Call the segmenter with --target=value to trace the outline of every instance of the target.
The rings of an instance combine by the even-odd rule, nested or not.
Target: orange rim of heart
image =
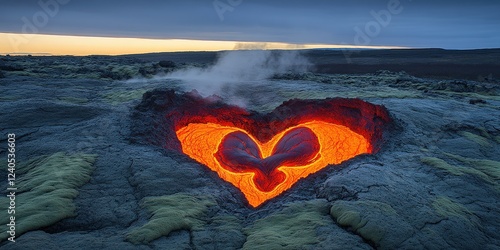
[[[321,121],[309,121],[289,128],[277,134],[268,141],[263,143],[258,140],[246,131],[237,127],[225,126],[214,123],[192,123],[177,130],[176,134],[181,144],[182,152],[202,164],[214,171],[224,180],[232,184],[242,192],[251,206],[256,207],[268,200],[274,198],[290,188],[299,180],[308,176],[332,164],[339,164],[356,156],[361,154],[372,153],[372,147],[369,140],[345,126]],[[254,181],[255,173],[250,171],[246,172],[233,172],[222,166],[215,156],[224,137],[233,132],[239,131],[247,134],[258,146],[263,158],[271,156],[274,147],[289,130],[304,127],[312,130],[318,139],[320,146],[319,152],[313,161],[305,165],[293,166],[279,166],[277,170],[284,173],[285,177],[283,181],[279,182],[271,191],[263,191],[258,188]]]

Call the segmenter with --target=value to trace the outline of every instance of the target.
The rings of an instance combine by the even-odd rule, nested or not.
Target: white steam
[[[229,103],[240,105],[245,105],[244,98],[235,94],[239,88],[258,85],[258,81],[267,79],[277,74],[292,72],[296,73],[305,72],[311,65],[306,58],[297,51],[280,51],[254,50],[252,51],[232,51],[226,52],[219,57],[215,64],[206,68],[188,68],[175,71],[167,75],[166,78],[182,80],[187,91],[195,89],[204,96],[215,94],[225,98]]]

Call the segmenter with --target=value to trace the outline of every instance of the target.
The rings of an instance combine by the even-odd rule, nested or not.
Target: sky
[[[297,48],[338,47],[423,48],[469,49],[500,47],[500,0],[461,1],[457,0],[314,0],[307,1],[291,0],[276,1],[265,0],[106,0],[0,0],[0,53],[98,54],[119,54],[170,51],[217,50],[259,48],[279,48],[290,49]]]

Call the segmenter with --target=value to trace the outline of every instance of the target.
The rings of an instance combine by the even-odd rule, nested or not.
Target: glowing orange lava
[[[339,164],[360,154],[375,153],[380,149],[386,138],[383,133],[392,127],[392,120],[387,109],[383,106],[374,104],[358,99],[339,98],[313,99],[293,99],[286,101],[268,113],[261,113],[225,103],[222,98],[215,96],[202,97],[195,90],[185,93],[179,93],[171,89],[146,92],[141,103],[136,106],[132,115],[131,140],[135,142],[155,145],[164,148],[167,154],[171,152],[182,153],[188,156],[217,173],[223,179],[241,190],[251,206],[256,207],[268,200],[279,195],[294,185],[299,179],[304,178],[332,164]]]
[[[298,180],[318,171],[331,164],[339,164],[358,155],[372,152],[372,147],[369,140],[345,126],[326,122],[314,120],[290,127],[279,133],[266,142],[261,142],[245,130],[236,127],[220,125],[215,123],[191,123],[174,131],[181,144],[182,152],[216,172],[223,179],[231,183],[242,191],[251,206],[256,207],[268,200],[277,196],[294,185]],[[234,148],[238,149],[234,154],[230,153]]]

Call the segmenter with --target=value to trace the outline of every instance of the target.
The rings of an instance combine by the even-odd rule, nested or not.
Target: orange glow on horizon
[[[5,42],[0,43],[0,54],[66,55],[84,56],[87,55],[112,55],[135,54],[161,52],[198,51],[215,51],[241,49],[302,49],[325,48],[359,48],[388,49],[401,49],[406,47],[388,46],[359,46],[327,44],[296,44],[273,42],[249,42],[227,41],[196,40],[184,39],[156,39],[134,38],[102,37],[75,36],[59,35],[31,34],[9,33],[0,33],[0,40]]]
[[[299,180],[326,167],[331,164],[339,164],[358,155],[373,152],[369,141],[361,135],[344,126],[320,121],[312,121],[289,128],[274,136],[270,141],[262,143],[242,129],[210,123],[193,123],[181,128],[176,131],[177,137],[181,143],[183,153],[213,170],[224,180],[231,183],[242,191],[251,206],[256,207],[268,200],[277,196],[294,185]],[[313,158],[307,159],[307,163],[300,165],[279,165],[275,170],[285,177],[274,181],[272,189],[268,190],[263,190],[256,185],[255,178],[257,172],[252,170],[238,171],[232,171],[219,160],[216,156],[225,137],[229,134],[238,131],[245,133],[257,146],[260,151],[260,160],[264,160],[274,154],[275,148],[282,138],[290,131],[298,128],[306,128],[311,130],[317,138],[319,149]]]

